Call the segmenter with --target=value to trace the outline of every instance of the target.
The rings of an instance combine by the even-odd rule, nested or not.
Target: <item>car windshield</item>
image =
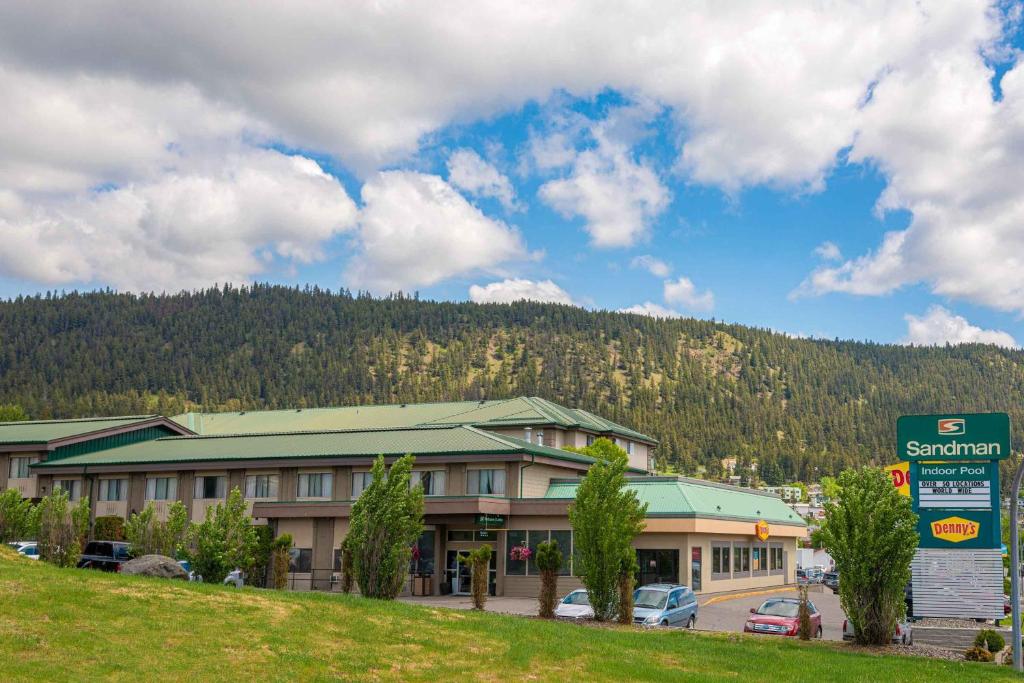
[[[638,589],[634,594],[634,606],[638,608],[661,609],[665,607],[667,596],[667,592],[659,590],[647,589]]]
[[[786,602],[779,600],[770,600],[765,602],[757,609],[756,613],[760,615],[784,617],[796,617],[798,612],[799,605],[794,602]]]
[[[569,594],[562,600],[563,604],[572,605],[582,605],[589,606],[589,599],[587,591],[577,591]]]

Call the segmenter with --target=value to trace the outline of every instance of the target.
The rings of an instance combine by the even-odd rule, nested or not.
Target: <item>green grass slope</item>
[[[504,616],[433,609],[333,595],[242,590],[55,568],[17,557],[0,547],[0,681],[41,680],[413,680],[664,681],[761,680],[784,681],[982,681],[1015,678],[1006,667],[854,653],[839,645],[681,632],[647,632],[619,628],[599,629]]]

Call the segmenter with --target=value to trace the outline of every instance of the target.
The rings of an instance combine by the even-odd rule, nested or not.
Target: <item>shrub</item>
[[[474,609],[483,610],[488,596],[489,580],[489,567],[492,549],[488,543],[472,551],[465,555],[459,555],[459,561],[469,565],[471,569],[471,592]]]
[[[290,561],[290,550],[293,544],[293,537],[289,534],[282,534],[273,540],[272,549],[272,574],[271,583],[273,588],[281,590],[287,587],[287,580]]]
[[[351,593],[354,583],[353,558],[352,545],[347,535],[341,546],[341,567],[340,588],[343,593],[347,594]]]
[[[273,529],[268,525],[254,525],[253,527],[256,537],[256,542],[253,555],[252,565],[245,570],[250,584],[265,587],[268,580],[268,569],[271,565],[273,560],[273,548],[274,538]]]
[[[548,542],[541,542],[537,548],[536,564],[540,572],[541,582],[541,588],[539,596],[539,617],[544,618],[553,618],[557,594],[558,573],[563,565],[563,555],[555,539]]]
[[[969,661],[986,662],[990,662],[994,661],[994,655],[983,647],[975,645],[967,650],[964,655],[965,660]]]
[[[423,529],[423,490],[421,486],[410,487],[410,474],[415,459],[411,454],[399,458],[388,470],[383,456],[378,457],[372,468],[373,482],[366,487],[353,506],[349,534],[353,559],[354,574],[362,596],[383,599],[394,599],[402,589],[410,564],[412,549]]]
[[[996,631],[991,629],[982,629],[977,635],[973,643],[977,647],[985,647],[989,652],[994,653],[1000,652],[1005,646],[1005,641],[1002,635]]]
[[[94,539],[119,541],[124,540],[124,520],[118,516],[100,516],[95,519],[93,530]]]
[[[810,640],[812,636],[812,623],[810,617],[810,612],[808,602],[808,590],[807,586],[800,586],[798,594],[799,595],[798,618],[798,637],[802,640]]]
[[[80,522],[80,513],[73,519],[69,504],[68,492],[58,488],[42,499],[37,507],[39,511],[39,531],[37,540],[40,559],[61,567],[74,567],[80,558],[82,548],[76,522]],[[88,521],[88,500],[84,499],[86,507],[86,525]]]
[[[36,535],[36,530],[32,529],[33,521],[33,507],[31,501],[27,499],[23,499],[19,491],[15,489],[8,489],[0,494],[0,544],[16,541],[26,540]]]
[[[910,499],[900,494],[891,484],[891,480],[880,468],[866,468],[846,470],[839,476],[838,499],[826,503],[826,518],[821,528],[822,543],[833,558],[842,577],[839,587],[840,603],[854,628],[856,643],[866,645],[884,645],[889,643],[897,622],[905,613],[904,588],[910,579],[910,563],[918,545],[917,516],[912,511]]]
[[[569,517],[575,537],[577,573],[586,588],[596,621],[608,621],[619,611],[619,591],[624,558],[633,556],[632,541],[642,531],[647,507],[639,502],[635,492],[625,488],[628,463],[626,452],[602,437],[582,452],[598,459],[583,478],[577,490],[576,499],[569,505]]]
[[[151,501],[142,512],[132,514],[124,528],[124,538],[129,542],[132,555],[136,557],[149,554],[158,554],[175,558],[179,553],[179,548],[183,542],[188,526],[187,511],[183,503],[176,501],[168,509],[167,521],[157,519],[154,505]]]
[[[205,521],[200,524],[193,523],[188,530],[183,550],[195,572],[203,577],[204,582],[220,584],[234,569],[248,570],[252,567],[257,544],[257,536],[240,490],[237,486],[230,493],[226,503],[208,507]]]

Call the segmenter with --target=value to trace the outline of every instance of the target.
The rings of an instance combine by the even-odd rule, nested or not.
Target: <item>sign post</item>
[[[998,461],[1010,456],[1010,425],[1008,415],[1002,413],[904,416],[897,421],[897,453],[909,466],[908,482],[914,511],[918,514],[919,547],[912,564],[914,616],[955,617],[997,619],[1003,616],[999,481]]]
[[[1022,672],[1022,659],[1020,593],[1020,569],[1018,512],[1019,502],[1019,492],[1024,471],[1024,462],[1016,470],[1011,490],[1010,519],[1010,552],[1011,608],[1013,647],[1013,663],[1016,671]]]

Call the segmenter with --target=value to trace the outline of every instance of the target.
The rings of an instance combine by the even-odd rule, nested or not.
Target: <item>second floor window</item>
[[[176,477],[151,477],[147,479],[147,486],[146,499],[159,501],[162,500],[173,500],[177,499],[177,481]]]
[[[373,476],[372,472],[354,472],[352,475],[352,499],[358,498],[361,494],[373,481]]]
[[[329,498],[332,494],[332,473],[303,473],[298,475],[298,487],[297,496],[300,498]]]
[[[248,475],[246,478],[246,492],[245,494],[247,498],[276,498],[278,495],[278,484],[279,480],[278,475]]]
[[[99,483],[99,501],[122,501],[126,499],[128,479],[101,479]]]
[[[28,467],[37,459],[33,457],[12,457],[10,461],[9,477],[13,479],[20,478],[28,478],[32,475]]]
[[[504,469],[484,469],[480,470],[469,470],[467,473],[467,494],[472,495],[504,495],[506,474]]]
[[[410,479],[410,486],[413,487],[418,483],[422,484],[425,496],[441,496],[446,494],[446,473],[442,470],[434,470],[432,471],[412,471]]]
[[[225,498],[226,476],[196,476],[195,481],[194,498],[208,500]]]

